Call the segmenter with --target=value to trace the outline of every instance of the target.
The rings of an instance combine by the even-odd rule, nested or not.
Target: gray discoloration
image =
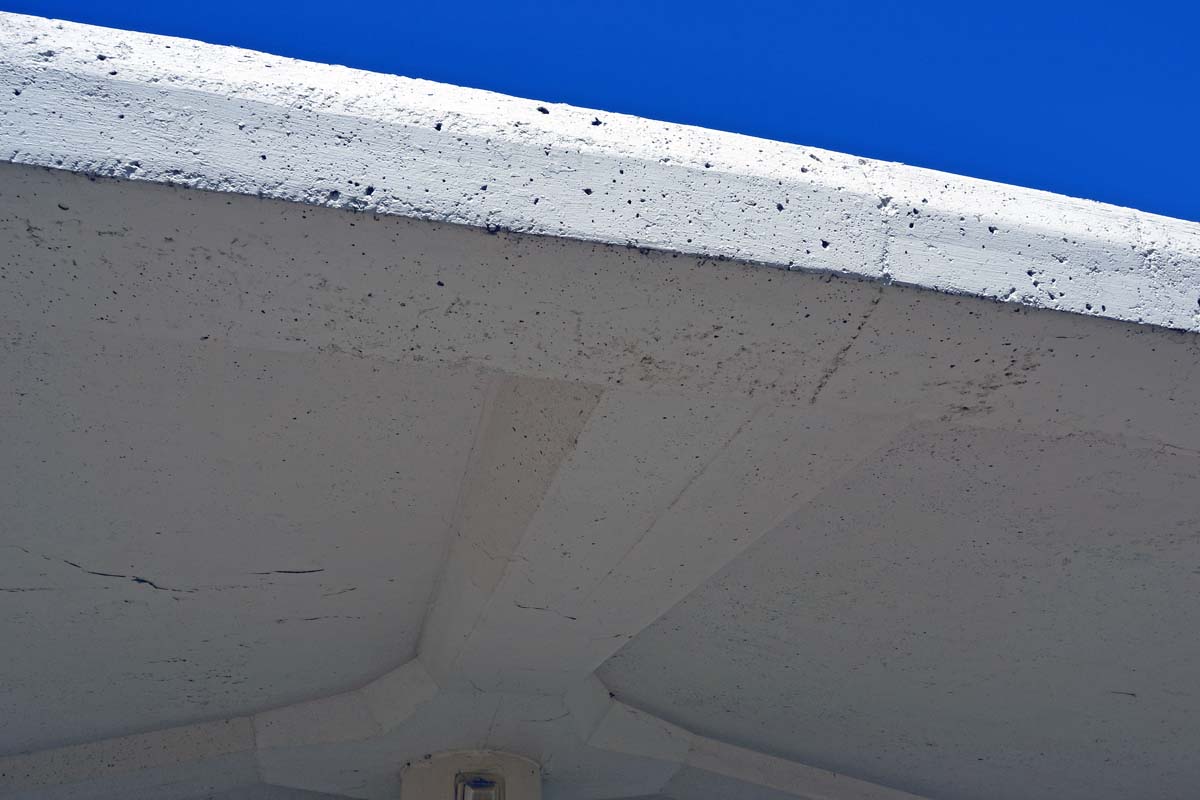
[[[848,275],[950,293],[1189,330],[1200,330],[1200,226],[1087,201],[742,136],[563,106],[536,106],[528,100],[162,37],[7,15],[0,18],[1,77],[22,93],[4,96],[0,114],[0,155],[10,161],[132,180],[155,182],[506,230],[649,248],[798,270]]]
[[[1178,632],[1196,628],[1200,351],[1197,328],[1197,226],[1114,208],[779,144],[183,42],[0,15],[0,75],[18,89],[1,100],[0,179],[0,519],[0,641],[21,643],[0,659],[1,795],[29,800],[328,796],[395,800],[402,764],[459,748],[513,752],[541,763],[548,799],[728,796],[898,800],[908,791],[968,798],[1187,796],[1195,785],[1197,648]]]
[[[1070,442],[1111,444],[1077,453],[1109,487],[1178,487],[1137,513],[1170,528],[1187,520],[1179,503],[1196,493],[1168,465],[1200,453],[1200,350],[1193,335],[864,282],[597,245],[108,180],[9,165],[0,206],[5,333],[0,352],[11,391],[2,396],[9,453],[5,517],[25,521],[0,567],[6,593],[5,635],[28,644],[5,662],[6,683],[45,688],[0,696],[6,715],[29,723],[4,729],[10,751],[261,709],[357,686],[418,651],[448,693],[431,702],[425,683],[380,683],[261,722],[271,780],[353,796],[375,796],[352,786],[389,774],[369,742],[398,736],[414,754],[430,749],[427,703],[445,701],[450,720],[484,715],[483,739],[557,764],[547,790],[597,763],[616,772],[596,785],[597,798],[663,790],[681,765],[570,743],[558,728],[562,705],[528,708],[506,691],[562,692],[633,640],[603,672],[623,697],[706,735],[781,750],[701,715],[712,706],[757,709],[718,647],[700,659],[717,685],[688,678],[676,690],[639,694],[655,682],[634,668],[662,626],[640,632],[690,594],[705,597],[708,578],[760,540],[764,548],[850,486],[879,497],[897,487],[870,489],[870,476],[918,429],[953,448],[1003,457],[1018,439],[1038,447],[998,463],[1021,475]],[[1098,691],[1123,718],[1148,724],[1157,694],[1116,673]],[[727,630],[725,611],[695,620],[688,602],[667,618],[691,635],[669,647],[691,654]],[[911,789],[925,781],[805,748],[796,758]],[[1046,517],[1095,531],[1091,500],[1059,491]],[[765,616],[772,641],[801,629],[808,611],[775,609]],[[467,603],[440,601],[432,582],[465,566]],[[793,661],[756,660],[783,692],[795,692]],[[1190,601],[1157,582],[1165,613],[1193,613]],[[1006,696],[1006,708],[1047,706],[1036,690]],[[58,648],[89,651],[86,675]],[[1113,553],[1134,522],[1112,523]],[[62,596],[52,619],[36,599]],[[161,594],[127,576],[186,591]],[[978,488],[941,495],[969,499],[978,511]],[[754,733],[778,724],[764,707]],[[930,741],[965,740],[952,726]],[[847,752],[860,752],[852,728],[844,729]],[[802,574],[783,572],[778,580],[803,587]],[[998,499],[990,519],[1012,516]],[[436,747],[457,746],[449,731]]]
[[[1200,454],[1174,453],[1127,437],[992,430],[954,424],[916,426],[781,525],[699,591],[641,634],[600,671],[606,682],[629,701],[720,737],[935,797],[1007,798],[1018,773],[1024,797],[1184,796],[1198,778],[1190,722],[1197,712],[1193,675],[1200,667],[1200,648],[1193,637],[1177,635],[1200,625],[1195,589],[1200,552]],[[871,752],[870,771],[852,754]],[[1153,768],[1129,770],[1132,759]]]

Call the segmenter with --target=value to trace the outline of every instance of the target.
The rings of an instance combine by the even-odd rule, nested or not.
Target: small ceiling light
[[[504,784],[503,777],[495,773],[477,772],[460,773],[456,776],[455,787],[455,800],[504,800]]]

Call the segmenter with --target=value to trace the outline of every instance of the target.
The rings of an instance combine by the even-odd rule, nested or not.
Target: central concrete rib
[[[574,384],[559,386],[543,381],[504,384],[498,391],[466,486],[458,530],[435,602],[426,621],[419,655],[440,683],[492,690],[558,694],[579,682],[634,636],[777,524],[870,453],[884,446],[904,425],[898,418],[830,414],[821,403],[756,402],[748,398],[722,398],[721,403],[691,400],[661,391],[603,393]]]

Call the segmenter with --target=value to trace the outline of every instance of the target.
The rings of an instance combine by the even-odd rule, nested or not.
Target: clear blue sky
[[[1110,202],[1200,221],[1200,4],[1191,0],[1126,2],[914,0],[905,3],[671,0],[515,1],[440,0],[379,2],[180,0],[0,0],[2,9],[191,38],[275,53],[796,142]]]

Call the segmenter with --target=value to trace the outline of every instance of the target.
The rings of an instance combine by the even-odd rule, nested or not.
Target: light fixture
[[[461,772],[456,775],[455,786],[455,800],[504,800],[504,781],[502,776],[496,773],[484,772]]]

